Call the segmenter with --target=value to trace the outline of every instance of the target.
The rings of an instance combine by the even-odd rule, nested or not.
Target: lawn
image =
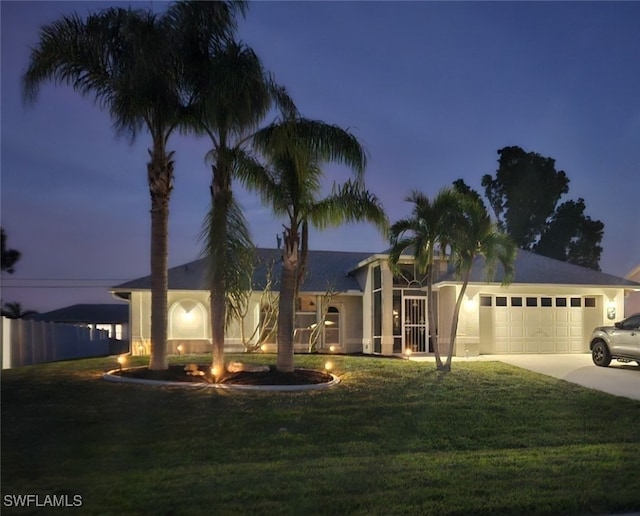
[[[455,363],[453,373],[443,376],[433,371],[434,364],[409,362],[397,359],[336,356],[333,363],[342,383],[328,390],[300,393],[231,392],[205,388],[153,387],[101,381],[101,372],[115,366],[113,359],[96,359],[32,366],[2,373],[2,514],[162,514],[166,515],[323,514],[602,514],[640,510],[640,402],[615,397],[496,362]],[[73,509],[31,508],[27,510],[7,507],[7,494],[57,495],[82,495],[82,507]],[[296,365],[321,368],[323,356],[296,356]],[[257,355],[250,360],[257,363],[274,363],[276,357]],[[174,361],[207,361],[207,357],[175,357]],[[139,357],[133,365],[146,363]]]

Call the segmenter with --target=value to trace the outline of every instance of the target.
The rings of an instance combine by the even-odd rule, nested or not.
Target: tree
[[[168,232],[169,201],[173,185],[174,168],[173,152],[167,149],[168,138],[183,120],[186,106],[191,99],[185,96],[182,80],[186,56],[180,54],[192,48],[187,42],[192,34],[183,32],[184,27],[196,23],[222,40],[232,34],[236,26],[234,14],[244,5],[233,2],[210,2],[194,7],[189,3],[175,7],[161,17],[151,12],[111,8],[83,19],[75,14],[41,28],[39,43],[31,54],[27,71],[23,79],[24,96],[29,103],[36,99],[40,85],[45,81],[66,84],[85,97],[92,97],[99,106],[109,112],[117,135],[127,134],[132,141],[145,128],[152,140],[147,167],[147,173],[151,203],[151,239],[150,258],[151,280],[151,352],[149,368],[155,371],[168,368],[166,345],[167,341]]]
[[[20,303],[16,302],[6,302],[1,310],[2,316],[12,319],[25,319],[37,314],[39,313],[33,310],[29,310],[23,311]]]
[[[252,139],[256,149],[264,158],[267,163],[263,173],[243,177],[245,184],[251,190],[259,192],[264,203],[271,207],[275,215],[285,217],[287,221],[284,225],[278,323],[278,342],[277,369],[282,372],[292,372],[294,368],[294,353],[293,344],[295,301],[306,267],[309,225],[322,229],[351,221],[371,221],[384,233],[388,224],[386,216],[378,199],[363,187],[363,177],[366,161],[365,152],[355,136],[337,126],[318,121],[297,117],[278,121],[257,132]],[[354,171],[356,178],[341,185],[334,185],[330,194],[323,197],[322,190],[324,175],[322,165],[328,162],[344,164]]]
[[[225,325],[229,320],[227,307],[231,304],[241,305],[248,290],[244,273],[254,265],[253,247],[245,219],[233,195],[232,182],[235,178],[261,172],[250,159],[244,159],[247,152],[250,138],[270,111],[275,108],[288,115],[296,112],[295,105],[286,92],[264,68],[260,60],[253,50],[242,43],[228,41],[220,48],[210,44],[207,33],[195,38],[200,42],[192,53],[187,67],[186,84],[193,97],[188,120],[189,127],[197,133],[208,136],[213,146],[207,157],[212,169],[211,191],[211,206],[203,228],[204,255],[208,258],[211,312],[211,325],[213,352],[212,368],[218,377],[224,373],[224,345]],[[240,170],[247,163],[251,165],[248,170]]]
[[[502,285],[507,285],[513,279],[516,248],[515,244],[507,234],[500,230],[490,217],[483,202],[472,190],[465,189],[462,184],[454,182],[455,189],[460,194],[459,205],[461,216],[456,218],[456,223],[450,240],[451,258],[456,276],[462,279],[462,287],[457,297],[452,318],[451,332],[446,361],[443,366],[443,371],[450,371],[452,358],[456,339],[460,310],[469,281],[473,265],[477,257],[483,257],[486,281],[492,281],[495,275],[496,266],[499,261],[503,267]]]
[[[499,166],[494,179],[491,175],[484,175],[481,182],[496,217],[499,227],[510,235],[519,248],[561,260],[599,270],[600,247],[604,226],[600,221],[594,221],[584,215],[584,200],[569,201],[558,206],[559,199],[569,191],[569,180],[565,172],[555,170],[555,160],[533,152],[526,152],[519,147],[506,147],[499,150]]]
[[[593,220],[584,214],[585,208],[584,200],[580,198],[576,201],[569,200],[559,206],[547,224],[545,229],[534,248],[534,252],[546,256],[597,270],[600,270],[599,264],[602,248],[599,244],[603,238],[604,225],[601,221]]]
[[[391,249],[389,255],[389,260],[392,270],[396,268],[401,255],[406,251],[412,251],[417,269],[425,277],[428,305],[428,321],[436,363],[437,370],[444,370],[437,334],[434,330],[436,326],[433,289],[434,276],[433,272],[435,259],[438,253],[442,258],[453,237],[453,230],[456,226],[460,217],[460,195],[449,187],[440,191],[431,201],[423,192],[413,191],[405,200],[413,204],[411,217],[399,220],[390,227],[390,235]]]
[[[14,249],[7,248],[6,242],[7,238],[6,234],[3,228],[0,228],[1,242],[1,270],[13,274],[15,271],[14,267],[15,263],[19,260],[21,256],[20,252]]]

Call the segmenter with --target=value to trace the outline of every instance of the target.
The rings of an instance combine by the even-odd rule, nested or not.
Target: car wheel
[[[597,341],[593,346],[592,351],[592,360],[596,366],[605,367],[609,365],[611,361],[611,357],[607,347],[605,343],[601,341]]]

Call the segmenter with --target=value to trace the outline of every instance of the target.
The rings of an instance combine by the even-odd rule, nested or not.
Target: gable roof
[[[361,292],[361,288],[354,276],[348,274],[357,264],[373,253],[363,252],[320,251],[310,250],[308,256],[307,276],[301,288],[301,292],[326,292],[329,285],[339,292],[354,291]],[[173,290],[208,290],[206,259],[200,259],[176,267],[170,268],[168,272],[168,289]],[[256,265],[253,272],[252,285],[253,290],[263,290],[266,283],[268,269],[273,263],[272,276],[272,290],[278,291],[281,274],[281,265],[282,249],[274,249],[256,248]],[[115,292],[129,292],[135,290],[149,290],[151,286],[150,275],[114,286],[110,289]]]
[[[605,286],[640,288],[640,284],[633,281],[554,259],[539,255],[529,251],[518,250],[514,264],[515,272],[512,284],[553,284],[576,285]],[[486,276],[484,270],[484,260],[478,256],[474,262],[469,282],[476,283],[486,283]],[[453,282],[460,281],[450,270],[447,274],[440,278],[439,282]],[[493,282],[501,283],[504,276],[502,266],[498,264]]]
[[[129,306],[123,303],[115,304],[77,304],[47,312],[38,314],[31,317],[31,320],[69,323],[117,324],[128,322],[129,316]]]

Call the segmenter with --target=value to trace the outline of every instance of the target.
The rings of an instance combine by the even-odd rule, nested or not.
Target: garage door
[[[581,352],[586,350],[583,335],[583,318],[585,309],[595,308],[595,298],[552,296],[528,296],[512,295],[510,296],[481,296],[481,310],[491,310],[491,317],[480,317],[486,323],[490,321],[492,325],[492,331],[482,333],[492,335],[494,353],[562,353]]]

